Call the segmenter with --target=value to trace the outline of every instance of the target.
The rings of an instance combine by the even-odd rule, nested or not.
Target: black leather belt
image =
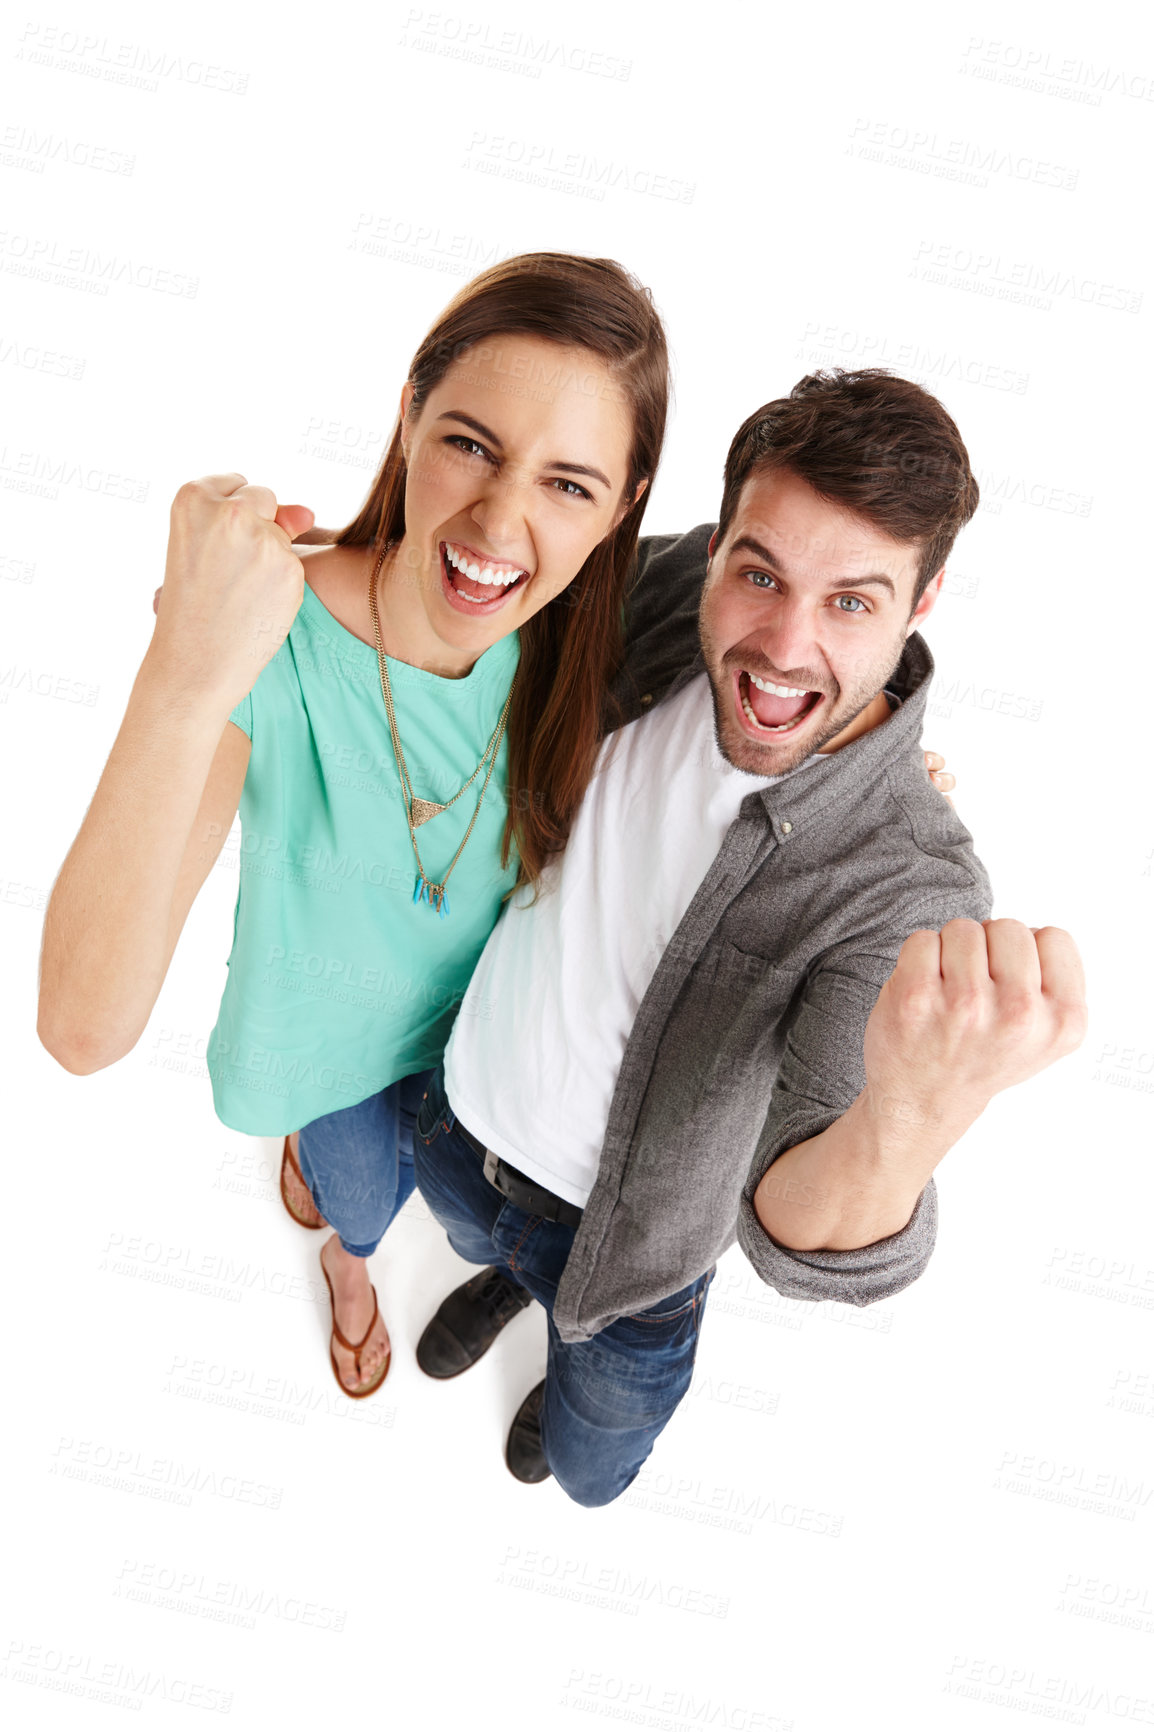
[[[580,1225],[583,1215],[582,1209],[563,1199],[511,1166],[466,1129],[458,1118],[455,1128],[482,1160],[484,1176],[507,1200],[528,1213],[575,1228]]]

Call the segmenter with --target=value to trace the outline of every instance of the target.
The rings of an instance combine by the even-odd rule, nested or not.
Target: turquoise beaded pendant
[[[430,884],[422,875],[418,875],[414,888],[413,903],[417,904],[422,900],[426,901],[431,908],[435,909],[440,918],[446,918],[450,911],[446,894],[443,886]]]

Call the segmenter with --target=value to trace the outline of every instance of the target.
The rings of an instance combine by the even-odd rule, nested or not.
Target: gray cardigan
[[[827,1128],[847,1109],[864,1085],[863,1033],[871,1008],[908,934],[959,917],[986,919],[991,907],[989,882],[964,825],[927,778],[919,741],[933,663],[923,639],[913,634],[891,683],[903,701],[885,724],[746,800],[659,963],[635,1019],[615,1089],[596,1181],[559,1285],[553,1319],[564,1341],[584,1341],[623,1315],[644,1310],[696,1279],[737,1239],[761,1279],[788,1297],[866,1305],[899,1292],[924,1270],[934,1245],[937,1203],[932,1179],[903,1230],[873,1245],[846,1251],[795,1251],[776,1245],[759,1224],[751,1202],[756,1185],[775,1157]],[[695,625],[710,524],[679,535],[642,541],[637,577],[627,608],[628,660],[617,688],[626,720],[644,715],[701,669]]]

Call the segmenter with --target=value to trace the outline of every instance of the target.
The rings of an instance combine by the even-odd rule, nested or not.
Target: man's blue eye
[[[771,586],[774,582],[773,577],[767,573],[759,571],[752,571],[747,574],[756,587],[766,588]]]
[[[852,612],[866,611],[864,602],[859,598],[855,596],[842,596],[837,598],[839,611]],[[842,607],[840,603],[854,603],[853,607]]]

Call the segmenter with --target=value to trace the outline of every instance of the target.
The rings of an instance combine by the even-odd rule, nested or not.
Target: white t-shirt
[[[783,778],[751,775],[731,767],[717,749],[710,681],[704,672],[673,698],[606,739],[565,850],[542,874],[537,901],[526,888],[511,899],[485,947],[445,1053],[446,1090],[451,1107],[468,1130],[522,1173],[583,1208],[595,1180],[617,1076],[640,1003],[664,952],[748,794]],[[604,917],[605,900],[613,902],[613,918]]]

